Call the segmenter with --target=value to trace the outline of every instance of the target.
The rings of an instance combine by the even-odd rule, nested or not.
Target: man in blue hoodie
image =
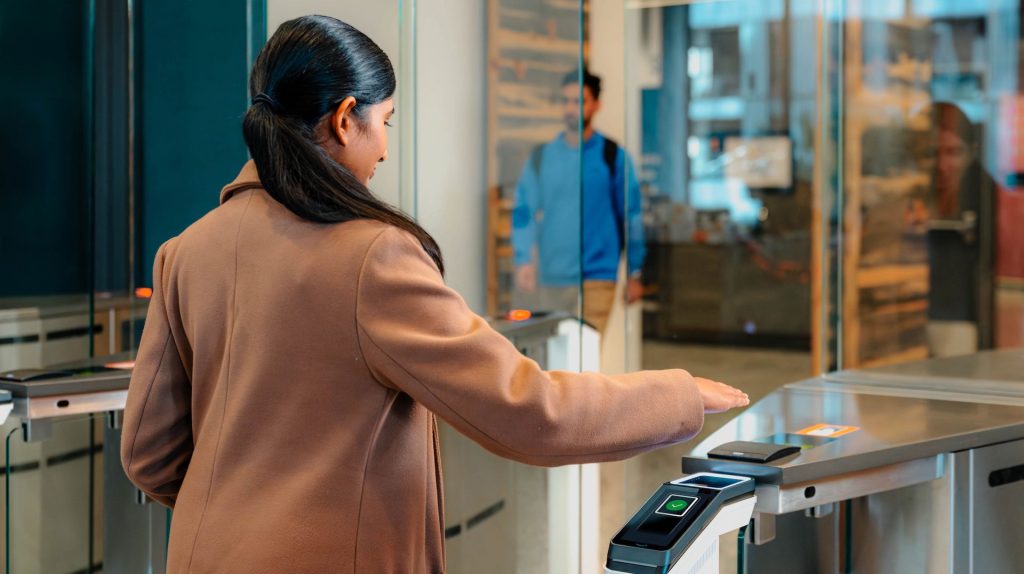
[[[566,129],[553,140],[536,148],[524,166],[517,186],[512,239],[516,267],[515,278],[520,297],[536,310],[576,310],[581,279],[583,290],[582,312],[584,319],[603,332],[614,301],[615,284],[622,253],[625,247],[629,277],[626,293],[628,302],[639,300],[643,290],[640,275],[646,251],[639,186],[629,157],[616,143],[594,129],[593,117],[600,108],[601,79],[585,70],[565,75],[561,91]],[[579,82],[582,74],[582,97]]]

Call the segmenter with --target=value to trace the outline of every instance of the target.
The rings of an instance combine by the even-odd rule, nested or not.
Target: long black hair
[[[444,270],[442,257],[436,241],[410,217],[379,199],[345,167],[332,159],[317,142],[316,127],[348,96],[356,99],[355,112],[357,119],[366,107],[379,103],[393,96],[396,84],[395,75],[389,58],[370,38],[348,24],[327,16],[305,16],[283,23],[264,46],[255,62],[250,79],[252,102],[243,121],[244,139],[258,170],[262,185],[271,196],[298,216],[313,222],[332,223],[363,219],[377,220],[401,228],[415,236],[443,274]]]

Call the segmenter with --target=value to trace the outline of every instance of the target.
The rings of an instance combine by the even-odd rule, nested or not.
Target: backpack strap
[[[615,218],[620,246],[624,245],[625,239],[625,219],[624,208],[625,198],[615,198],[616,184],[616,167],[619,151],[619,145],[612,139],[605,136],[602,152],[603,159],[608,171],[611,184],[610,188],[613,209],[615,210]],[[536,176],[540,177],[543,158],[543,152],[545,144],[539,144],[530,151],[529,163]],[[622,203],[622,209],[618,206]]]
[[[614,180],[616,172],[616,166],[618,157],[619,147],[617,142],[605,136],[602,153],[604,162],[608,170],[610,178]],[[539,144],[532,149],[529,158],[529,162],[533,171],[539,176],[542,164],[544,144]]]
[[[529,161],[531,168],[538,179],[540,178],[543,155],[543,151],[545,144],[538,144],[530,151]]]
[[[609,172],[609,177],[614,180],[616,173],[616,167],[619,149],[617,142],[605,136],[603,148],[603,158]]]
[[[619,151],[619,146],[614,140],[605,136],[603,148],[603,158],[609,173],[609,179],[611,183],[609,190],[612,195],[612,205],[615,212],[615,219],[620,248],[624,246],[625,240],[625,197],[619,198],[615,196],[617,187],[616,174],[616,167]]]

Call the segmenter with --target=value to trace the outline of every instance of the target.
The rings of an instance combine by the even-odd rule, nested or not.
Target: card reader
[[[767,463],[799,452],[803,449],[798,445],[743,441],[733,441],[718,446],[706,453],[709,458],[715,458],[758,463]]]
[[[672,572],[718,572],[718,536],[746,525],[750,520],[756,499],[754,495],[755,482],[751,477],[705,472],[701,472],[663,484],[618,533],[610,544],[605,574],[666,574]]]

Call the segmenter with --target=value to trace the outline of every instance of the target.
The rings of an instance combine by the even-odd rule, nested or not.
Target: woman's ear
[[[354,97],[350,96],[344,99],[338,106],[332,115],[330,127],[333,134],[342,146],[347,146],[349,142],[349,136],[354,127],[354,109],[357,103]]]

